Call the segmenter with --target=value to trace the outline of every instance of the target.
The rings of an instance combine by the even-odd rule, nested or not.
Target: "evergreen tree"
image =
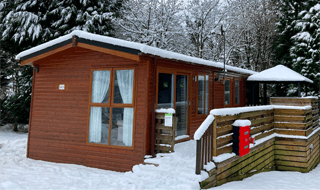
[[[4,51],[0,49],[0,99],[5,99],[7,95],[7,89],[10,82],[10,80],[9,76],[11,75],[11,71],[10,68],[12,63],[10,57],[7,57],[10,55]]]
[[[300,12],[308,10],[318,2],[317,0],[280,0],[280,8],[279,23],[277,24],[278,28],[278,37],[275,43],[274,61],[275,65],[281,64],[286,66],[298,72],[300,72],[299,68],[294,68],[293,61],[294,57],[290,53],[291,47],[295,46],[294,41],[292,37],[296,35],[299,31],[295,26],[295,22],[302,18]],[[274,90],[273,96],[284,96],[289,95],[289,85],[276,85]],[[296,96],[296,93],[290,93],[295,96]],[[295,90],[292,91],[295,92]]]
[[[46,1],[40,0],[2,0],[0,4],[0,30],[1,40],[3,44],[3,49],[13,57],[18,53],[22,51],[43,43],[69,33],[76,29],[87,31],[93,33],[104,35],[113,36],[114,32],[112,21],[113,18],[119,16],[122,0],[50,0]],[[11,67],[13,73],[12,77],[13,83],[14,95],[10,96],[3,104],[3,109],[9,121],[12,121],[24,123],[28,122],[30,102],[31,98],[32,72],[32,68],[27,66],[25,67],[20,67],[19,64],[12,64]]]
[[[280,6],[280,16],[278,26],[278,32],[279,34],[278,39],[275,45],[276,45],[275,58],[276,65],[281,64],[286,66],[290,68],[292,68],[292,58],[290,55],[290,49],[294,44],[292,37],[298,33],[298,31],[294,26],[294,22],[300,19],[302,17],[299,14],[301,11],[308,10],[317,3],[317,0],[302,0],[304,1],[296,0],[282,0]]]
[[[292,67],[306,77],[312,80],[315,83],[308,85],[308,92],[310,92],[310,95],[319,95],[319,80],[320,48],[320,4],[317,4],[308,11],[303,11],[298,15],[302,18],[294,22],[294,29],[298,31],[298,33],[292,37],[293,45],[290,49],[290,56],[293,60]]]

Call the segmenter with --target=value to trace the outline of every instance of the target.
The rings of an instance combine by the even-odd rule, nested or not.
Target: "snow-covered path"
[[[128,172],[124,173],[91,168],[79,165],[54,163],[30,159],[26,159],[27,138],[27,134],[19,134],[0,130],[0,158],[0,189],[199,189],[199,181],[206,178],[207,174],[203,172],[202,176],[195,175],[195,142],[191,141],[175,145],[176,153],[159,155],[156,159],[146,159],[150,162],[161,164],[157,167],[153,165],[137,165],[133,167],[133,172]]]
[[[138,165],[133,167],[133,172],[129,172],[123,173],[103,170],[70,164],[61,164],[41,161],[26,158],[27,134],[19,134],[0,130],[0,189],[199,189],[198,181],[206,177],[203,172],[201,177],[194,174],[195,140],[177,144],[175,148],[176,152],[171,154],[163,154],[154,159],[148,159],[149,162],[161,164],[157,167],[153,165]],[[232,182],[212,189],[320,189],[320,165],[309,173],[304,174],[296,172],[280,172],[276,171],[257,174],[251,177],[238,182]]]

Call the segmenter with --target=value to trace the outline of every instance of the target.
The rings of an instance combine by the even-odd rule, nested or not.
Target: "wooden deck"
[[[229,116],[214,116],[215,120],[213,126],[216,126],[216,140],[213,138],[213,154],[217,156],[226,153],[232,153],[232,123],[238,119],[249,119],[251,122],[250,136],[254,135],[256,140],[258,140],[276,133],[277,135],[266,141],[250,149],[250,153],[242,157],[235,156],[220,163],[216,163],[216,168],[208,172],[210,177],[200,183],[201,188],[208,188],[223,184],[230,181],[241,180],[254,174],[261,172],[273,170],[286,171],[291,171],[308,172],[317,166],[320,161],[320,140],[319,132],[312,133],[319,128],[318,99],[294,98],[280,98],[279,100],[273,97],[271,103],[278,104],[286,104],[292,106],[311,106],[311,109],[301,108],[293,108],[287,109],[281,107],[270,110],[247,112]]]

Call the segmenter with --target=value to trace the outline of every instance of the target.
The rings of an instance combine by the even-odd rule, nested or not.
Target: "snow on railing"
[[[194,140],[200,140],[203,135],[207,130],[214,120],[215,119],[213,115],[208,115],[207,117],[196,131],[194,135]]]

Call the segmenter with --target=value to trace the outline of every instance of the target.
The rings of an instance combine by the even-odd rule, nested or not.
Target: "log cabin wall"
[[[32,106],[28,146],[28,157],[41,160],[65,163],[71,163],[110,170],[119,171],[127,171],[131,170],[133,165],[142,163],[145,152],[145,140],[147,117],[147,87],[148,76],[146,71],[149,68],[147,63],[140,63],[128,59],[84,49],[79,47],[75,47],[42,59],[33,64],[39,68],[39,72],[34,75]],[[135,79],[136,95],[134,116],[135,118],[134,124],[133,149],[127,148],[100,146],[96,146],[87,144],[89,113],[89,108],[90,82],[91,69],[110,67],[126,66],[135,67]],[[57,89],[59,84],[65,84],[66,89],[62,91]]]

